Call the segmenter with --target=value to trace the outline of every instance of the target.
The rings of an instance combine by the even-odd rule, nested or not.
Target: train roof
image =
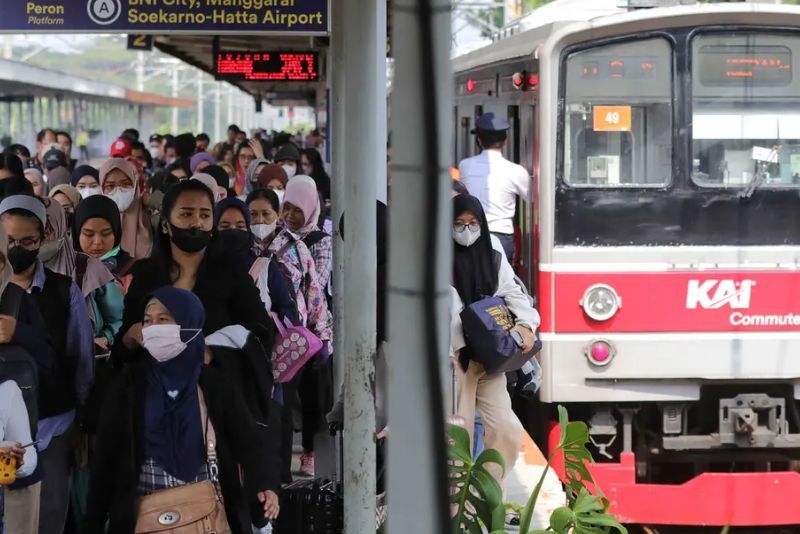
[[[626,25],[640,21],[652,25],[656,20],[661,27],[678,26],[688,17],[705,15],[703,23],[726,22],[743,24],[752,23],[786,24],[780,16],[788,13],[800,15],[800,6],[748,3],[699,4],[631,11],[615,8],[617,0],[588,0],[591,9],[580,9],[581,5],[588,5],[586,0],[557,0],[519,20],[516,25],[522,31],[452,59],[453,71],[457,73],[484,66],[533,55],[538,47],[555,33],[563,34],[572,32]],[[755,22],[750,17],[754,14],[766,15]],[[800,19],[793,24],[800,25]]]

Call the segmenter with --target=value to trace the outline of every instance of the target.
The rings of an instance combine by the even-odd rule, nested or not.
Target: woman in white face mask
[[[474,419],[476,410],[480,412],[485,429],[485,446],[500,451],[506,463],[505,473],[511,472],[523,439],[524,429],[512,410],[510,398],[507,392],[505,372],[489,374],[476,359],[461,322],[460,314],[464,308],[487,297],[495,296],[503,299],[514,317],[513,335],[520,339],[522,352],[529,352],[535,344],[534,330],[539,326],[539,316],[515,281],[513,269],[500,251],[493,247],[485,214],[479,200],[473,196],[460,194],[453,198],[455,219],[451,230],[454,242],[453,277],[451,292],[451,354],[458,378],[458,414],[470,424]],[[497,470],[491,471],[501,485],[504,474]],[[467,429],[472,438],[473,425],[468,424]]]
[[[153,240],[151,224],[140,193],[136,167],[130,162],[121,158],[110,158],[99,168],[99,180],[103,195],[114,201],[121,213],[122,233],[121,247],[138,260],[147,257],[151,254]]]
[[[89,196],[102,194],[100,183],[98,170],[90,165],[82,165],[75,168],[71,176],[71,185],[77,189],[83,199],[88,198]]]
[[[90,530],[101,530],[107,521],[112,532],[133,532],[137,517],[137,503],[143,499],[157,502],[159,492],[195,484],[217,487],[221,495],[231,532],[250,532],[248,501],[257,497],[266,518],[276,518],[279,511],[278,486],[273,467],[275,459],[263,453],[271,448],[266,433],[259,430],[239,392],[215,368],[204,365],[206,345],[202,330],[206,320],[204,306],[192,292],[172,287],[162,287],[151,294],[145,307],[142,332],[144,356],[125,368],[119,382],[106,395],[98,435],[97,460],[92,469],[88,502]],[[242,491],[240,468],[252,491],[252,495]],[[212,450],[216,453],[212,458],[207,452]]]

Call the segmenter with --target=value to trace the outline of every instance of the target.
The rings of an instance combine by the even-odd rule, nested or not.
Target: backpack
[[[302,241],[310,251],[312,247],[326,237],[330,237],[329,233],[319,230],[315,230],[306,235]],[[329,311],[332,315],[333,311],[333,307],[332,296],[329,290],[329,280],[325,280],[322,286],[325,296]]]
[[[32,435],[35,439],[38,420],[38,408],[39,380],[37,363],[27,351],[18,345],[6,344],[0,346],[0,381],[13,380],[21,391],[27,411]],[[0,314],[17,317],[21,300],[24,294],[24,290],[15,284],[9,284],[0,299]]]

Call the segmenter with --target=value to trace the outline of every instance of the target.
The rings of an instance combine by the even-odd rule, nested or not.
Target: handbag
[[[198,390],[201,412],[201,418],[206,424],[206,443],[209,480],[157,491],[140,499],[135,530],[135,534],[159,533],[164,534],[231,534],[225,511],[219,486],[215,431],[208,417],[203,395],[198,386]]]
[[[293,325],[287,318],[282,323],[275,312],[270,312],[278,332],[274,342],[272,356],[273,375],[276,383],[285,383],[291,381],[300,369],[315,355],[322,349],[323,343],[317,336],[306,327]]]
[[[533,350],[524,354],[513,338],[510,333],[515,323],[513,315],[502,298],[494,296],[481,299],[465,307],[460,314],[465,338],[467,345],[471,350],[471,359],[482,364],[487,374],[518,370],[531,359],[541,344],[537,343]]]

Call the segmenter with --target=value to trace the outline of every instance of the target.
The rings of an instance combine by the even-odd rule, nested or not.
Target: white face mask
[[[277,196],[279,201],[279,205],[283,205],[284,198],[285,194],[285,190],[272,189],[274,190],[272,190]]]
[[[149,147],[149,152],[152,158],[155,159],[159,159],[161,155],[161,152],[160,147],[156,146],[153,146]]]
[[[284,164],[280,166],[283,168],[286,173],[288,178],[290,179],[295,176],[296,172],[296,165]]]
[[[106,196],[113,200],[118,206],[120,213],[125,212],[131,205],[135,197],[136,189],[132,188],[128,190],[122,190],[117,188]]]
[[[180,325],[174,324],[151,325],[142,329],[143,346],[154,359],[161,363],[163,363],[175,358],[187,348],[187,344],[193,340],[200,334],[200,330],[189,330],[195,332],[192,338],[185,342],[181,340],[180,335],[181,330]]]
[[[172,165],[178,159],[175,157],[171,158],[167,158],[165,161],[166,165]]]
[[[98,195],[102,193],[101,189],[98,185],[98,187],[83,188],[78,190],[83,200],[91,196]]]
[[[274,223],[270,224],[256,224],[251,226],[251,230],[254,236],[258,239],[262,241],[272,234],[275,230],[277,225],[277,219]]]
[[[469,227],[465,227],[461,233],[454,228],[452,231],[454,241],[460,245],[465,247],[469,247],[477,241],[481,235],[480,229],[474,233]]]

